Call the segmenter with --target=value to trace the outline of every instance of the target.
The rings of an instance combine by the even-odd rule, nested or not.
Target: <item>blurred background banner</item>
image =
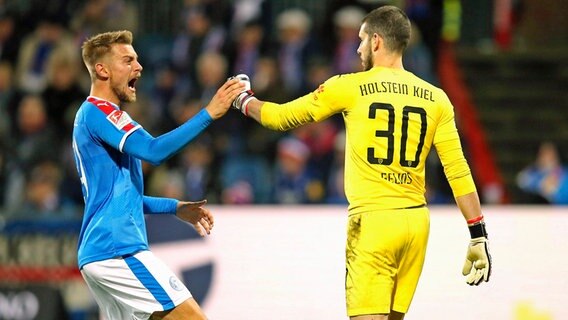
[[[69,318],[60,292],[56,289],[46,286],[34,286],[30,285],[28,286],[13,288],[0,286],[0,318],[13,320],[26,319],[65,320]]]
[[[208,293],[197,298],[211,319],[345,319],[344,290],[344,244],[346,228],[346,211],[340,207],[212,207],[217,214],[214,234],[202,241],[189,240],[177,221],[159,226],[162,233],[168,230],[170,241],[151,245],[154,253],[174,267],[180,275],[199,266],[212,266],[212,277],[203,277],[198,283],[184,276],[191,291]],[[566,270],[568,259],[565,231],[568,227],[568,213],[566,209],[546,207],[487,207],[485,211],[494,265],[491,281],[479,287],[469,287],[461,273],[469,236],[460,213],[455,207],[431,207],[431,232],[428,252],[424,269],[411,310],[404,319],[441,319],[560,320],[568,317],[568,298]],[[444,313],[439,312],[443,301]]]
[[[12,219],[2,222],[0,237],[0,319],[18,320],[22,319],[87,319],[87,315],[93,307],[89,292],[78,270],[76,249],[81,220],[73,219],[50,219],[46,220]]]
[[[169,244],[152,245],[153,251],[171,265],[210,264],[214,267],[212,282],[201,284],[211,287],[201,303],[211,319],[345,319],[344,292],[344,244],[346,228],[346,213],[343,207],[244,207],[214,207],[217,216],[214,234],[197,247],[173,241]],[[469,287],[461,273],[469,236],[458,209],[451,207],[431,207],[431,232],[428,252],[424,269],[411,310],[404,319],[441,319],[560,320],[568,317],[568,299],[566,269],[568,258],[565,231],[568,227],[568,212],[564,209],[545,207],[524,207],[512,206],[507,208],[487,207],[485,211],[494,262],[491,281],[479,287]],[[189,282],[189,290],[198,290],[197,285]],[[444,313],[439,313],[443,302]]]

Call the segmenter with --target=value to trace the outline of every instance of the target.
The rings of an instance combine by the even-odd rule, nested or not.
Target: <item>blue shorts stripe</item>
[[[134,274],[143,285],[147,289],[162,306],[166,310],[170,309],[174,304],[166,292],[151,273],[150,273],[146,267],[143,263],[133,256],[128,256],[123,259],[127,264]]]

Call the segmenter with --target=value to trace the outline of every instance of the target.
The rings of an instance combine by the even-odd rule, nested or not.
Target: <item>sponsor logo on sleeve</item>
[[[107,118],[117,129],[122,130],[124,127],[132,122],[132,120],[128,114],[120,110],[114,110],[114,111],[110,113],[107,117]]]

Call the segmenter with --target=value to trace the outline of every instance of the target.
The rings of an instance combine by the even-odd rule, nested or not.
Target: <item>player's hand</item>
[[[223,116],[228,110],[233,102],[245,89],[245,83],[243,83],[237,79],[230,78],[219,88],[209,103],[205,108],[210,115],[214,120],[219,118]]]
[[[492,264],[491,257],[489,252],[487,234],[485,230],[485,223],[482,221],[473,225],[469,226],[470,232],[472,238],[468,247],[466,258],[463,268],[462,273],[466,278],[466,282],[470,285],[478,285],[483,281],[488,282],[490,277]]]
[[[239,74],[228,79],[237,79],[246,86],[245,87],[232,103],[232,107],[242,112],[243,114],[248,115],[247,108],[248,104],[252,99],[256,99],[254,96],[254,92],[252,91],[249,77],[245,74]]]
[[[176,215],[178,218],[191,224],[198,233],[202,237],[210,233],[212,228],[214,224],[214,220],[213,216],[209,210],[203,207],[207,203],[207,199],[195,202],[189,202],[179,201],[177,208]]]

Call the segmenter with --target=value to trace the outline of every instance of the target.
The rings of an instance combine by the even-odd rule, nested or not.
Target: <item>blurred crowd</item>
[[[134,32],[134,46],[145,69],[138,88],[138,101],[124,106],[131,116],[156,137],[186,121],[206,105],[219,86],[231,75],[245,73],[250,76],[254,92],[261,99],[284,103],[311,91],[332,75],[359,71],[361,67],[357,50],[360,21],[368,11],[385,3],[403,5],[414,23],[413,38],[405,58],[406,69],[436,84],[435,66],[436,23],[426,23],[440,16],[426,1],[356,1],[336,0],[326,2],[322,16],[316,19],[300,7],[291,7],[275,12],[272,1],[256,0],[185,0],[179,13],[176,34],[146,34],[139,31],[140,9],[135,0],[40,1],[28,0],[27,5],[10,7],[0,0],[0,206],[5,215],[42,217],[47,216],[81,216],[83,201],[71,149],[71,134],[76,110],[88,95],[90,82],[80,55],[80,46],[87,37],[103,31],[126,29]],[[184,150],[159,167],[144,164],[147,194],[191,200],[207,198],[209,203],[240,204],[277,203],[296,204],[347,203],[343,191],[344,130],[341,116],[283,133],[265,129],[235,110],[213,124]],[[431,203],[451,202],[450,189],[436,178],[444,176],[434,158],[428,180],[433,181],[428,193]]]

